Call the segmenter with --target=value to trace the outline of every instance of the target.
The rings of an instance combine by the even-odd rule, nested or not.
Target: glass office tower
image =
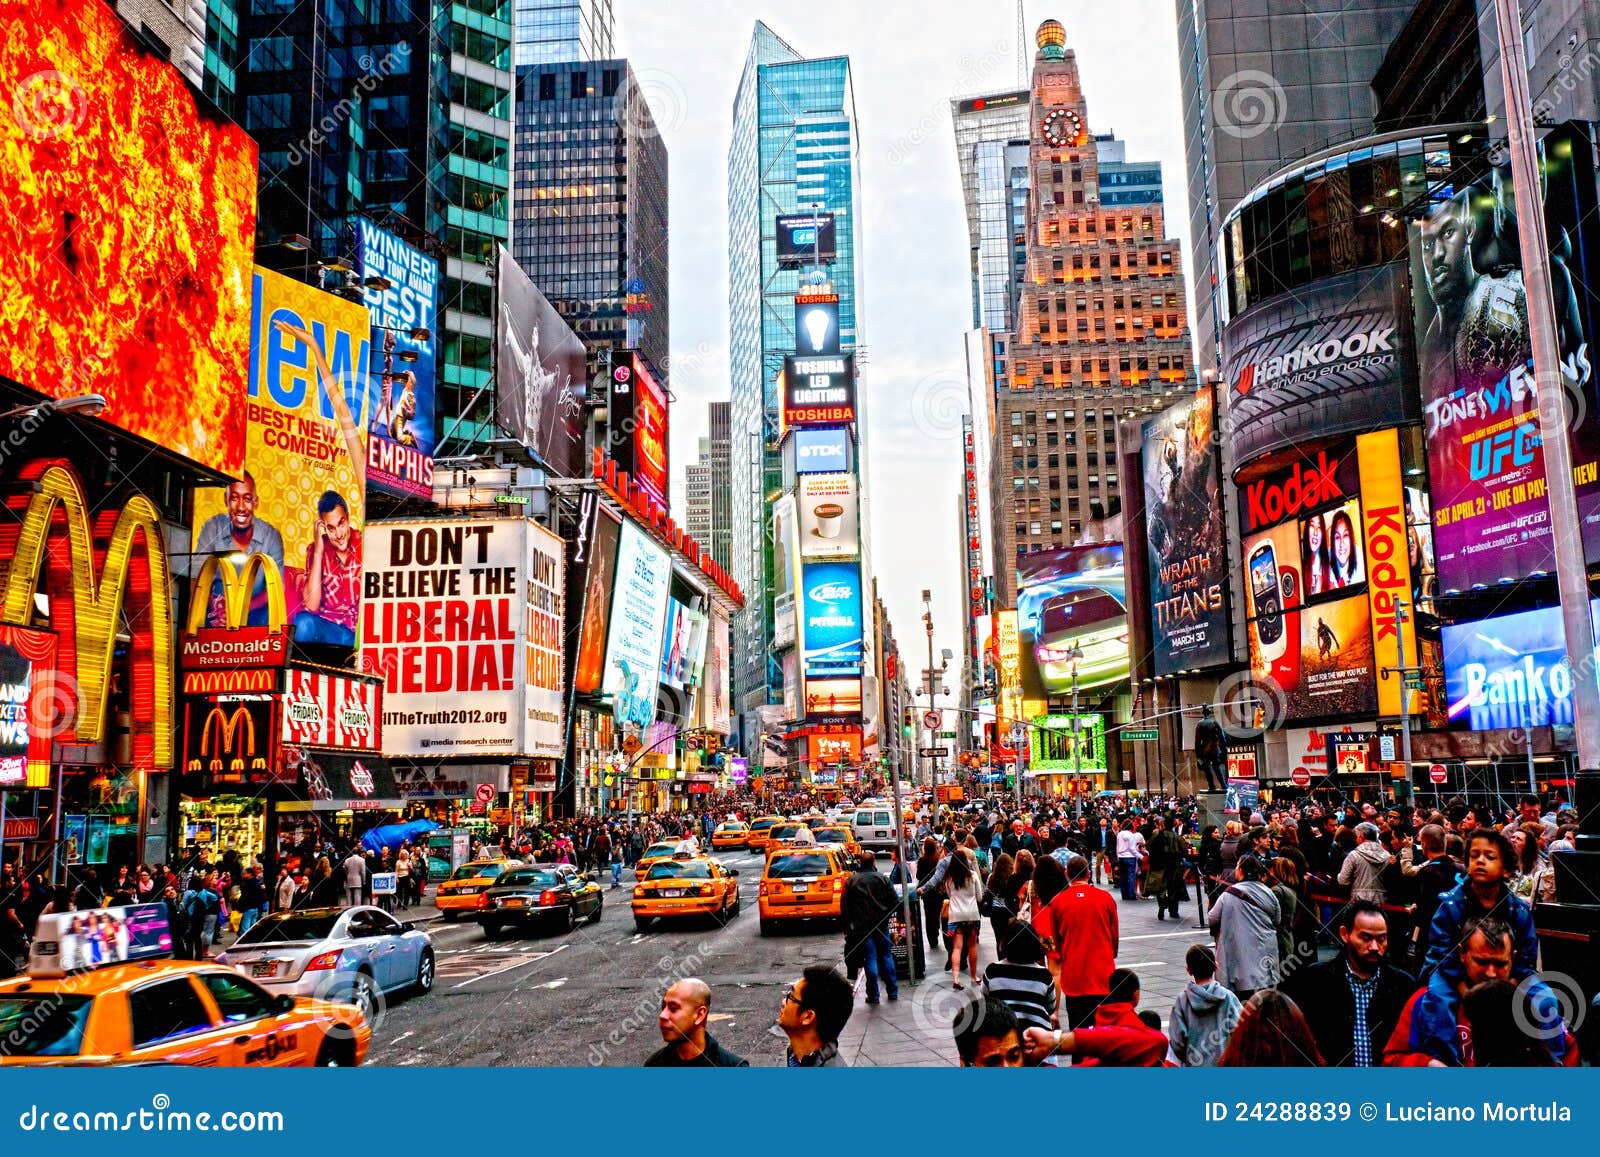
[[[770,504],[782,489],[783,474],[779,444],[777,382],[785,355],[795,351],[794,299],[802,273],[776,267],[776,218],[817,208],[835,215],[838,257],[829,270],[840,299],[840,339],[846,352],[864,344],[858,293],[859,232],[858,136],[849,59],[843,56],[806,59],[763,24],[757,23],[735,101],[728,178],[731,407],[732,572],[748,601],[735,626],[734,704],[741,713],[782,699],[782,668],[771,653],[773,600]]]
[[[615,56],[615,21],[613,0],[515,0],[515,37],[514,60],[516,66],[549,63],[592,62]]]

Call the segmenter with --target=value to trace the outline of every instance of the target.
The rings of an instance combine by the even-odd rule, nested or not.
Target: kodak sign
[[[35,614],[35,594],[44,593],[50,597],[50,627],[61,638],[59,686],[76,687],[71,717],[55,736],[60,743],[93,745],[107,741],[107,705],[117,633],[125,629],[130,634],[132,754],[137,767],[170,769],[173,765],[174,679],[174,633],[169,598],[169,574],[163,530],[157,510],[147,497],[136,493],[91,507],[74,470],[66,460],[46,459],[27,464],[19,478],[30,487],[6,500],[11,517],[0,529],[0,621],[27,627]]]
[[[1362,519],[1368,571],[1368,591],[1378,679],[1379,715],[1387,718],[1423,711],[1419,696],[1405,696],[1402,676],[1388,669],[1403,655],[1403,666],[1417,667],[1417,646],[1414,607],[1407,607],[1407,620],[1398,628],[1400,641],[1397,648],[1396,604],[1411,599],[1412,584],[1405,495],[1403,486],[1397,430],[1391,429],[1358,436],[1357,445],[1362,501]]]
[[[1308,454],[1285,468],[1240,487],[1242,533],[1249,534],[1352,496],[1357,486],[1354,456],[1345,451],[1318,449],[1313,456]]]

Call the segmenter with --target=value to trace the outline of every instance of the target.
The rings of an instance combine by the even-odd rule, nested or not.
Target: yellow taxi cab
[[[818,845],[837,851],[841,854],[846,864],[853,864],[861,856],[863,848],[856,840],[852,826],[846,824],[829,822],[812,828],[812,834]]]
[[[785,817],[771,815],[755,818],[751,823],[746,846],[753,851],[765,851],[768,846],[768,833],[774,825],[786,822]]]
[[[501,858],[471,861],[458,868],[436,887],[435,904],[446,923],[454,922],[464,914],[470,914],[486,906],[486,892],[495,884],[502,873],[512,867],[520,866],[520,862]]]
[[[0,981],[0,1066],[174,1064],[220,1067],[357,1066],[365,1059],[372,1032],[363,1014],[353,1005],[271,993],[233,969],[210,962],[170,960],[172,942],[164,904],[147,904],[42,916],[36,933],[27,975]]]
[[[837,919],[840,915],[843,890],[848,877],[839,853],[824,847],[778,848],[769,852],[759,887],[758,898],[761,936],[771,935],[781,921],[808,919]]]
[[[768,830],[766,851],[770,852],[775,849],[799,846],[814,846],[815,841],[808,826],[800,821],[787,821],[774,825]]]
[[[681,841],[677,839],[670,839],[649,845],[641,855],[636,865],[635,880],[642,881],[652,866],[659,861],[672,859]]]
[[[633,890],[632,909],[638,931],[645,931],[655,919],[697,916],[709,916],[723,926],[740,913],[738,871],[724,868],[718,861],[705,857],[657,860]]]
[[[742,849],[747,846],[750,829],[749,825],[738,821],[728,821],[719,825],[712,834],[711,843],[713,850]]]

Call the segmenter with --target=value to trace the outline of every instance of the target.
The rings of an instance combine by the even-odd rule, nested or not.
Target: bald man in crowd
[[[711,995],[709,987],[698,978],[686,978],[672,984],[663,996],[657,1023],[665,1046],[645,1060],[645,1067],[750,1067],[747,1060],[726,1050],[706,1031]]]

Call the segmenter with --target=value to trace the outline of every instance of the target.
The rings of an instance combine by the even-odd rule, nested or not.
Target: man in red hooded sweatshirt
[[[1170,1044],[1165,1033],[1140,1019],[1136,1011],[1140,995],[1140,981],[1136,974],[1127,969],[1117,969],[1111,974],[1109,994],[1099,1010],[1093,1027],[1070,1031],[1029,1028],[1024,1035],[1024,1046],[1029,1062],[1035,1064],[1052,1055],[1063,1054],[1075,1057],[1075,1064],[1126,1067],[1163,1067]]]

